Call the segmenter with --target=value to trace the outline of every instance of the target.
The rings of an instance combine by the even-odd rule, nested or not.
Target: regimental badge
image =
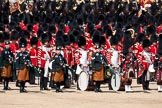
[[[22,53],[20,53],[20,56],[22,56]]]

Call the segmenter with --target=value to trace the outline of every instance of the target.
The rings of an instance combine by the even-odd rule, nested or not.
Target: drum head
[[[114,91],[118,91],[120,89],[121,83],[121,78],[119,74],[117,73],[115,74],[113,74],[111,80],[111,84],[112,88]]]
[[[89,76],[88,73],[87,73],[83,71],[82,71],[79,76],[78,81],[78,85],[81,91],[85,91],[87,89],[89,80]]]

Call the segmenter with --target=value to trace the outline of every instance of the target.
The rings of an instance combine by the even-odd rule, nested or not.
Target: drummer
[[[105,56],[103,55],[101,51],[99,42],[101,37],[102,36],[96,35],[94,35],[93,38],[93,42],[95,45],[95,51],[92,55],[92,63],[91,61],[92,65],[93,76],[94,86],[94,92],[102,92],[102,90],[100,88],[101,82],[104,81],[104,65],[108,64],[107,63],[107,60]]]

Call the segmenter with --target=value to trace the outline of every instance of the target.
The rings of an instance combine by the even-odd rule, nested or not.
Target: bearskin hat
[[[37,33],[37,36],[40,40],[41,38],[42,33],[43,35],[43,30],[39,29]]]
[[[62,31],[58,31],[56,35],[56,37],[55,42],[56,46],[63,46],[64,39],[63,41],[63,35],[64,35]]]
[[[69,45],[70,45],[70,40],[69,35],[64,35],[63,38],[63,42],[64,46]]]
[[[77,21],[78,25],[83,25],[83,19],[82,18],[78,18]]]
[[[27,38],[25,39],[30,38],[30,33],[27,31],[22,31],[20,34],[20,36],[23,38]]]
[[[41,36],[41,41],[44,45],[45,42],[49,42],[51,39],[51,38],[48,33],[43,33]]]
[[[159,37],[158,50],[158,52],[161,56],[162,52],[162,34],[160,34]]]
[[[75,43],[76,42],[75,38],[73,34],[69,34],[70,42],[71,43]]]
[[[34,31],[33,30],[33,25],[29,24],[27,27],[27,30],[30,32]]]
[[[54,25],[50,25],[48,29],[49,32],[54,33],[56,32],[56,27]]]
[[[93,23],[88,23],[87,29],[88,27],[88,32],[91,33],[93,32],[95,27]]]
[[[112,36],[110,40],[110,44],[113,45],[117,45],[118,43],[118,37],[116,36]]]
[[[94,21],[95,19],[93,14],[89,14],[91,15],[88,15],[87,20],[88,23],[91,23],[89,22],[94,23]]]
[[[11,34],[10,38],[11,42],[13,40],[18,40],[19,36],[19,33],[16,31],[12,31]]]
[[[141,33],[139,33],[138,35],[137,33],[136,42],[142,43],[141,42],[146,38],[145,34]]]
[[[43,31],[48,31],[48,26],[45,22],[43,25],[42,23],[43,29]]]
[[[99,44],[100,40],[100,35],[98,34],[94,34],[92,40],[94,44]]]
[[[132,45],[133,44],[133,40],[132,40],[130,31],[126,31],[124,34],[123,48],[123,53],[125,56],[128,52],[129,54],[129,49]]]
[[[21,37],[19,41],[19,47],[21,48],[25,48],[27,45],[27,40],[25,38]]]
[[[106,43],[106,38],[104,36],[100,36],[100,45],[105,45]]]
[[[4,38],[4,40],[10,40],[10,34],[8,32],[4,32],[3,34]]]
[[[157,42],[158,38],[158,37],[155,33],[153,36],[152,34],[150,39],[151,43]]]
[[[32,37],[30,41],[30,45],[32,46],[33,45],[37,45],[38,41],[38,38],[36,37]]]
[[[149,39],[145,39],[144,41],[143,39],[142,46],[144,48],[148,47],[152,44],[151,43]]]
[[[4,39],[4,37],[3,33],[0,33],[0,43],[3,43]]]
[[[110,36],[114,35],[113,34],[112,30],[110,28],[106,30],[106,34],[107,38]]]
[[[154,26],[151,26],[147,27],[147,31],[146,29],[147,34],[155,34],[156,32],[156,28]]]
[[[84,36],[79,36],[78,43],[78,44],[80,47],[86,45],[86,40]]]

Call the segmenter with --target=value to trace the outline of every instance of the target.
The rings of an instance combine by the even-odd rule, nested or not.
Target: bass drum
[[[125,90],[124,85],[124,81],[123,83],[124,80],[122,76],[121,77],[120,73],[114,73],[111,78],[111,85],[113,90],[116,91],[120,91],[118,90],[123,91]]]
[[[78,86],[81,91],[83,91],[87,90],[89,82],[89,74],[86,72],[82,71],[79,76],[78,81]]]
[[[112,89],[115,91],[118,91],[120,89],[121,83],[121,78],[119,74],[117,73],[116,73],[112,75],[111,82]]]

